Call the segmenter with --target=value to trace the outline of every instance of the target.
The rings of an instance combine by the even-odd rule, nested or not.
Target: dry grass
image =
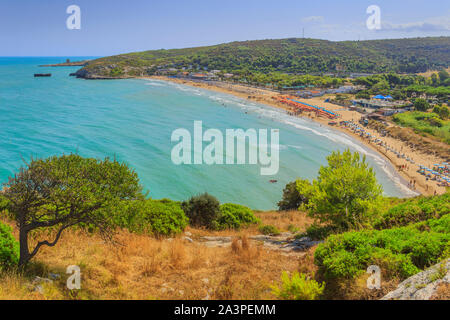
[[[450,284],[444,282],[440,284],[435,293],[431,298],[431,300],[450,300]]]
[[[291,226],[295,228],[300,232],[305,231],[308,226],[312,224],[315,221],[304,213],[301,213],[297,211],[284,211],[282,212],[272,211],[270,212],[257,212],[256,216],[261,219],[263,223],[267,225],[271,225],[275,226],[278,230],[283,231],[289,231],[289,227]]]
[[[301,232],[305,231],[308,226],[312,224],[314,220],[306,215],[307,214],[297,211],[284,211],[280,212],[276,211],[268,211],[266,212],[255,212],[255,216],[259,218],[264,225],[272,225],[282,232],[289,231],[289,226],[290,226]],[[260,234],[259,228],[256,224],[241,230],[230,230],[214,231],[202,229],[196,229],[189,227],[185,230],[192,233],[194,239],[203,236],[230,236],[239,237],[244,234],[250,236]]]
[[[367,289],[367,280],[370,275],[363,275],[354,279],[341,280],[338,282],[327,282],[323,298],[330,300],[379,300],[388,293],[393,290],[395,290],[400,282],[398,279],[390,279],[386,281],[382,277],[381,288],[379,289]]]
[[[182,235],[172,239],[157,239],[144,235],[132,234],[126,231],[119,232],[115,239],[119,244],[106,243],[97,234],[91,235],[79,230],[67,230],[54,248],[43,247],[24,274],[16,271],[0,272],[0,299],[195,299],[274,299],[269,285],[279,284],[282,271],[304,273],[320,282],[314,260],[314,247],[299,257],[285,255],[278,251],[268,250],[258,242],[249,241],[248,236],[258,233],[258,226],[238,231],[228,231],[214,232],[199,229],[187,228],[194,239],[204,235],[231,235],[233,239],[230,247],[221,247],[209,248],[196,241],[191,243],[182,239]],[[367,290],[366,285],[366,275],[356,280],[345,282],[327,284],[324,299],[378,299],[397,286],[398,281],[383,282],[382,290]],[[273,225],[282,231],[287,231],[293,224],[301,233],[313,221],[300,212],[261,212],[257,213],[263,224]],[[65,287],[68,275],[64,272],[69,265],[78,265],[81,269],[82,275],[81,290],[72,293]],[[33,290],[32,280],[37,276],[49,278],[49,273],[57,273],[62,277],[50,284],[43,284],[43,293]],[[445,298],[442,288],[436,298]],[[13,235],[18,238],[17,228],[13,228]],[[11,222],[5,222],[13,226]]]
[[[269,286],[280,279],[282,271],[296,271],[299,266],[298,258],[284,255],[280,252],[268,250],[254,242],[249,241],[247,236],[257,233],[257,227],[239,231],[217,232],[210,233],[204,230],[189,229],[195,236],[205,234],[214,234],[233,235],[234,239],[230,247],[209,248],[197,242],[192,243],[185,241],[180,237],[172,239],[157,239],[144,235],[137,235],[122,230],[115,238],[120,245],[107,244],[97,235],[90,235],[78,230],[67,230],[54,248],[43,247],[33,261],[25,274],[14,272],[0,273],[0,299],[202,299],[207,297],[211,299],[273,299]],[[284,213],[271,212],[258,214],[265,224],[273,224],[284,231],[289,224],[295,224],[300,230],[310,221],[298,212]],[[76,295],[70,294],[65,285],[68,276],[64,272],[69,265],[79,265],[82,273],[82,288]],[[48,277],[50,272],[60,274],[61,278],[50,284],[43,285],[43,294],[34,291],[30,284],[35,276]],[[18,236],[16,229],[13,235]]]
[[[65,270],[68,265],[79,265],[82,271],[82,289],[76,297],[80,299],[201,299],[209,295],[213,299],[268,299],[272,298],[267,289],[273,281],[277,281],[283,270],[294,270],[298,265],[298,260],[253,245],[244,237],[240,239],[235,238],[231,247],[225,248],[208,248],[198,243],[189,243],[177,238],[171,241],[155,239],[145,236],[122,232],[116,237],[123,245],[115,246],[104,242],[96,235],[91,236],[71,230],[66,232],[58,245],[53,248],[44,248],[37,256],[26,276],[13,273],[3,274],[0,283],[0,299],[67,299],[72,298],[64,287],[66,279]],[[61,274],[62,279],[46,287],[43,295],[26,288],[34,276],[48,276],[48,272]]]

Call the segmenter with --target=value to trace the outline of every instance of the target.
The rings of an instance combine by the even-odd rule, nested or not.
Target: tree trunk
[[[19,238],[20,250],[19,267],[23,267],[26,265],[29,260],[30,255],[28,245],[28,231],[24,230],[21,227]]]

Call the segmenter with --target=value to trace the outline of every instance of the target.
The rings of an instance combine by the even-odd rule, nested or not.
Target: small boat
[[[52,74],[50,73],[43,74],[39,73],[35,74],[34,73],[34,77],[51,77]]]
[[[270,183],[276,183],[278,181],[276,180],[269,180]]]

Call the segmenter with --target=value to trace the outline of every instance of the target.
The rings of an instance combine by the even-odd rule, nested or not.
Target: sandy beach
[[[391,151],[380,145],[376,144],[345,127],[337,125],[331,126],[328,124],[330,119],[318,116],[314,113],[303,112],[300,116],[309,118],[322,124],[344,132],[365,145],[376,151],[388,160],[392,164],[399,174],[408,183],[415,186],[412,189],[424,195],[444,194],[447,188],[439,186],[436,181],[429,179],[417,172],[420,164],[429,167],[433,167],[433,164],[445,162],[446,160],[430,154],[421,153],[411,149],[406,143],[391,137],[382,137],[374,130],[367,128],[363,128],[374,137],[378,138],[387,144],[391,148],[403,154],[414,161],[413,164],[398,156]],[[168,81],[229,94],[252,101],[265,104],[288,111],[293,111],[290,107],[275,100],[271,97],[279,95],[277,92],[235,84],[219,82],[212,83],[191,81],[184,79],[171,78],[160,76],[144,77],[144,78]],[[323,102],[327,97],[317,97],[308,99],[297,99],[300,101],[323,107],[340,115],[339,121],[353,121],[357,123],[363,115],[355,111],[351,111],[343,107],[329,103]]]

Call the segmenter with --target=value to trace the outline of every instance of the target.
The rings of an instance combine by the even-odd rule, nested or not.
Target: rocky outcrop
[[[396,290],[390,292],[381,299],[384,300],[429,300],[436,292],[439,286],[450,283],[450,259],[446,259],[440,263],[433,266],[424,271],[413,276],[400,283]]]
[[[68,67],[77,66],[83,66],[87,65],[90,60],[81,60],[83,61],[69,62],[55,64],[41,65],[38,66],[41,67],[65,67],[70,66]]]
[[[296,239],[292,233],[288,232],[276,236],[260,235],[250,236],[248,240],[259,243],[269,250],[277,250],[289,255],[295,255],[299,253],[302,253],[322,242],[323,241],[314,241],[307,237]],[[231,245],[233,239],[229,236],[203,236],[199,238],[199,242],[207,247],[227,247]]]
[[[231,245],[232,239],[231,237],[224,237],[216,236],[218,237],[210,236],[204,236],[200,238],[201,243],[207,247],[227,247]]]
[[[116,64],[104,64],[92,62],[94,63],[89,64],[75,73],[78,78],[91,79],[93,80],[98,79],[126,79],[145,76],[151,75],[153,74],[152,67],[154,66],[146,67],[120,66]]]
[[[91,68],[83,68],[74,73],[78,79],[79,78],[94,80],[105,79],[120,79],[129,78],[131,77],[125,76],[111,76],[111,72],[115,68],[111,66],[97,66],[99,67]]]

